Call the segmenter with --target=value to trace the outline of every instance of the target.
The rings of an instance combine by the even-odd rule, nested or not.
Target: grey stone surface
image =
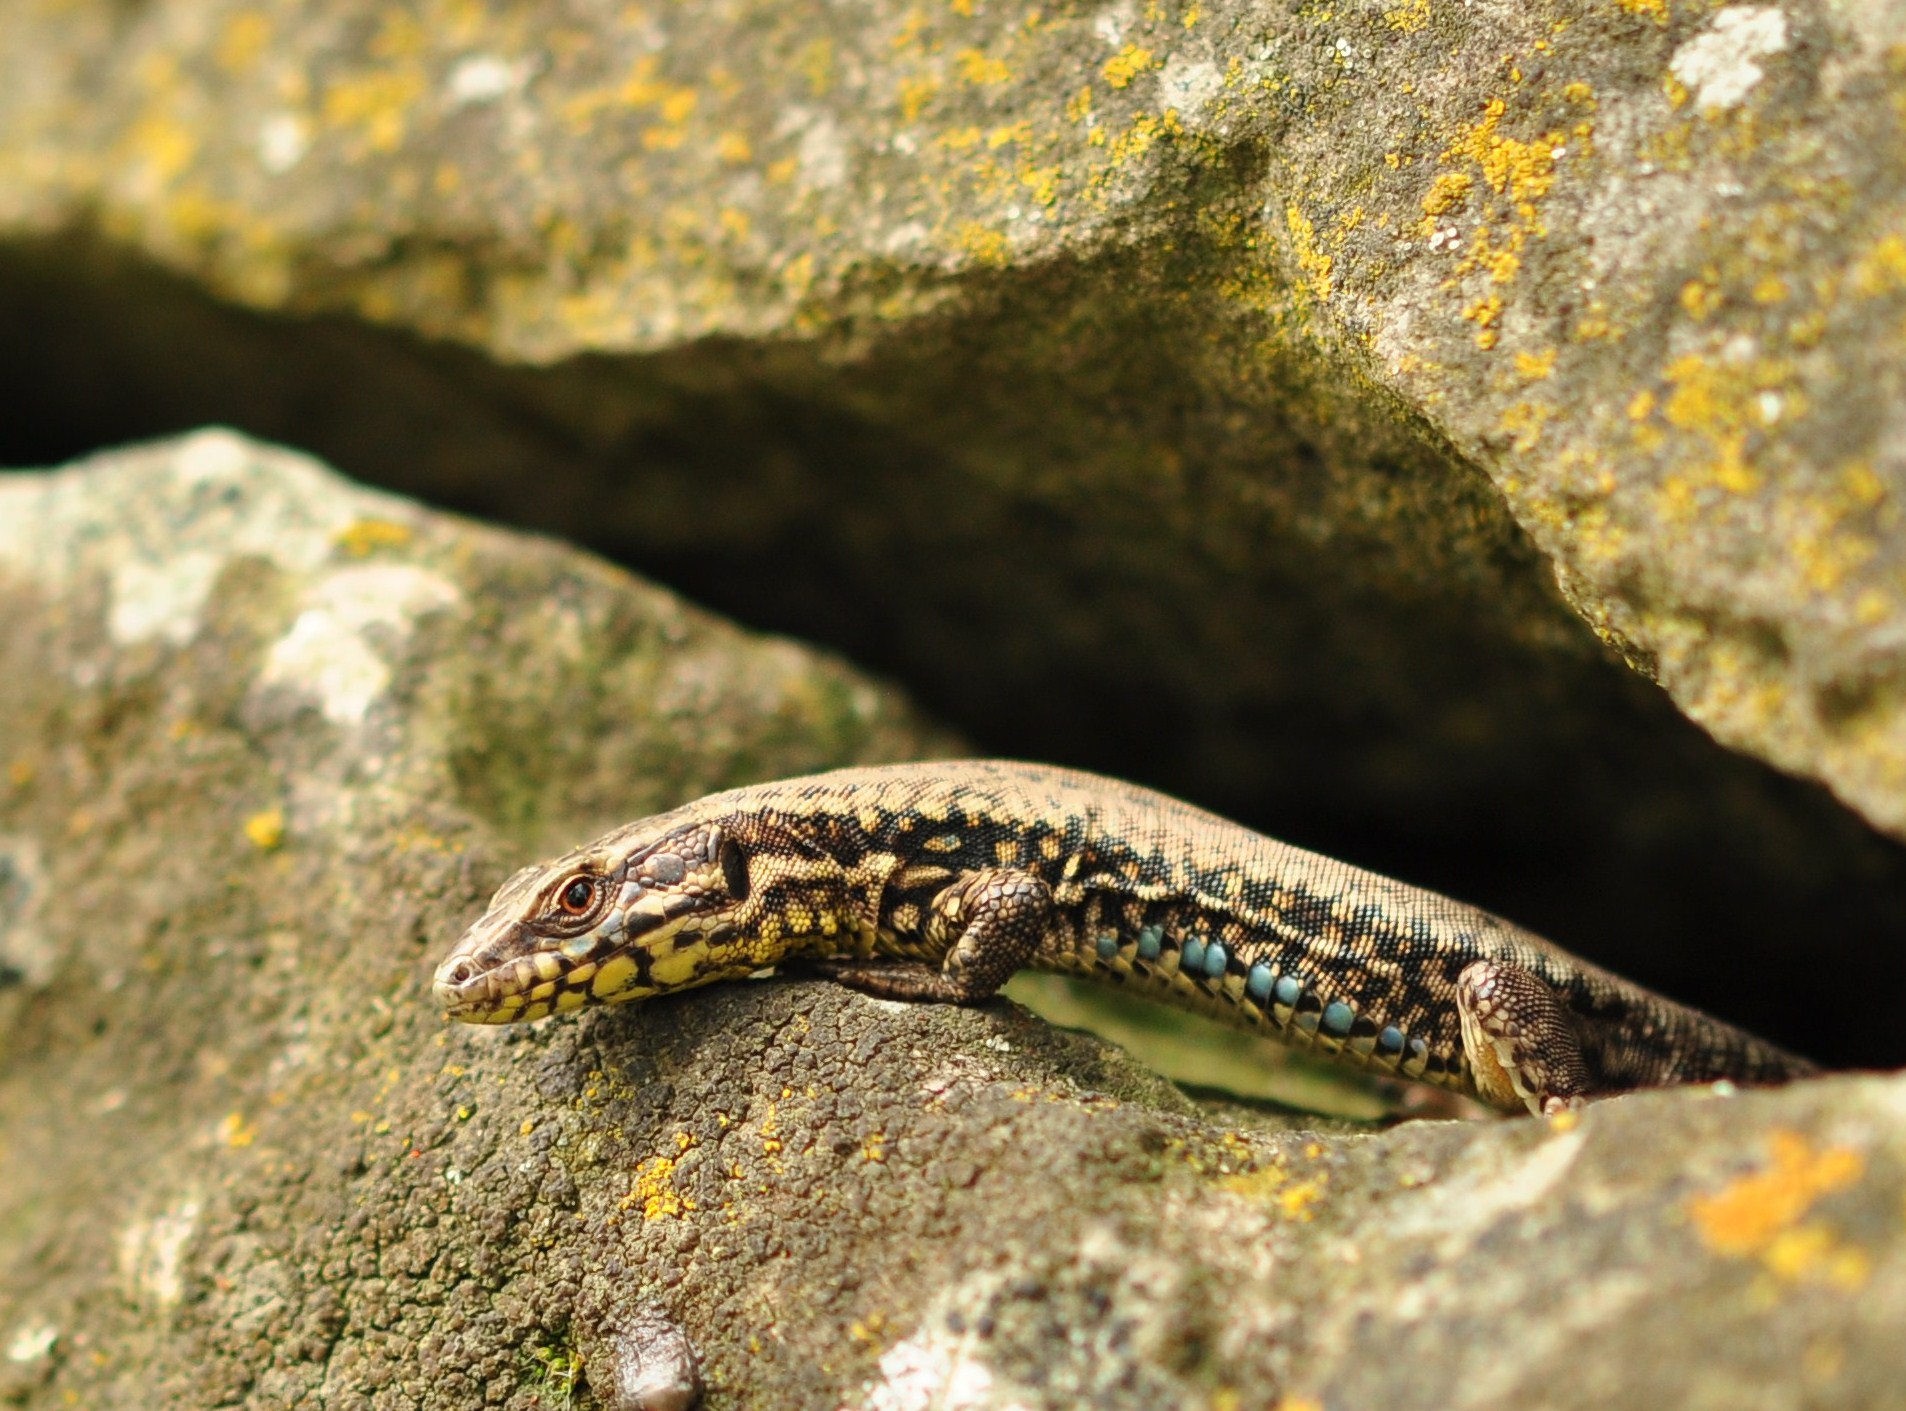
[[[1413,1123],[1382,1133],[1204,1110],[1112,1049],[1003,1005],[970,1011],[877,1003],[816,982],[764,981],[520,1029],[446,1027],[427,1002],[431,962],[521,857],[728,779],[946,747],[888,694],[814,652],[741,634],[617,570],[550,543],[481,528],[353,487],[305,459],[216,431],[46,474],[0,477],[0,958],[0,1404],[52,1408],[517,1408],[602,1405],[664,1316],[701,1352],[711,1408],[1301,1407],[1880,1407],[1906,1378],[1896,1331],[1906,1313],[1906,1089],[1897,1078],[1840,1077],[1772,1093],[1667,1092],[1595,1106],[1575,1122]]]

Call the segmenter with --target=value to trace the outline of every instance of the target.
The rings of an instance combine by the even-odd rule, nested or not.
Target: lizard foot
[[[982,1002],[991,997],[997,987],[982,987],[919,961],[839,958],[814,960],[808,964],[812,970],[850,988],[874,997],[904,1001],[973,1004]]]
[[[1589,1075],[1573,1020],[1552,987],[1530,971],[1505,961],[1476,961],[1464,968],[1457,980],[1457,1003],[1463,1042],[1479,1092],[1494,1105],[1509,1111],[1524,1106],[1534,1115],[1550,1115],[1580,1106],[1590,1087]]]

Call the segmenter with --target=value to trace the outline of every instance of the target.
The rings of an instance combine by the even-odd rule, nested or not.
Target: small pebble
[[[640,1310],[609,1339],[606,1387],[592,1376],[589,1383],[605,1411],[689,1411],[699,1403],[704,1389],[698,1357],[682,1327],[657,1309]],[[589,1370],[597,1370],[597,1364],[592,1361]]]

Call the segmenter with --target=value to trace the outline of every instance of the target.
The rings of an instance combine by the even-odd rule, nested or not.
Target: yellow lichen
[[[1711,266],[1704,270],[1701,278],[1686,282],[1680,291],[1679,301],[1683,309],[1697,322],[1704,321],[1722,305],[1723,297],[1718,286],[1719,280],[1718,272]]]
[[[1882,527],[1897,518],[1889,505],[1885,483],[1867,460],[1856,460],[1846,465],[1834,479],[1803,493],[1789,494],[1780,503],[1778,527],[1789,548],[1786,560],[1798,571],[1806,588],[1819,593],[1834,593],[1854,572],[1875,558],[1880,548],[1874,529],[1876,514]],[[1856,617],[1871,611],[1871,594],[1863,594],[1855,603]]]
[[[1852,284],[1854,291],[1864,297],[1873,297],[1906,289],[1906,237],[1894,234],[1882,238],[1866,251],[1854,266]]]
[[[1525,381],[1546,380],[1552,376],[1557,358],[1557,352],[1553,347],[1537,353],[1518,352],[1515,357],[1516,373]]]
[[[1848,575],[1874,558],[1879,548],[1871,537],[1842,531],[1828,525],[1795,530],[1789,540],[1792,561],[1799,569],[1808,587],[1818,593],[1829,593],[1839,588]]]
[[[1804,350],[1816,347],[1823,339],[1828,326],[1828,318],[1825,309],[1814,309],[1796,319],[1787,330],[1788,341],[1796,347]]]
[[[1102,67],[1101,74],[1111,88],[1123,89],[1141,74],[1154,66],[1155,62],[1152,51],[1129,42]]]
[[[1004,267],[1009,259],[1010,247],[1004,233],[970,221],[962,226],[958,235],[958,242],[961,249],[978,264],[989,267]]]
[[[1663,513],[1685,516],[1694,510],[1699,489],[1711,486],[1735,495],[1748,495],[1761,487],[1762,474],[1746,460],[1748,429],[1766,421],[1769,396],[1778,415],[1798,394],[1773,392],[1791,375],[1786,365],[1762,360],[1741,366],[1720,365],[1693,354],[1674,360],[1664,372],[1671,389],[1660,409],[1667,424],[1700,438],[1711,454],[1709,459],[1684,465],[1683,473],[1661,487]],[[1645,450],[1660,445],[1662,433],[1645,422],[1653,407],[1652,394],[1646,402],[1639,394],[1629,407],[1636,441]]]
[[[1010,67],[1003,61],[990,56],[979,50],[970,48],[960,51],[955,57],[955,65],[962,82],[974,86],[994,85],[1007,81],[1011,75]]]
[[[377,33],[368,44],[368,53],[381,60],[416,59],[426,52],[431,42],[431,32],[419,17],[403,7],[394,7],[384,14]]]
[[[268,17],[256,11],[248,10],[239,12],[229,17],[222,28],[214,53],[216,63],[228,73],[239,73],[253,66],[266,50],[271,39],[271,26]]]
[[[1742,364],[1718,363],[1695,353],[1674,359],[1663,372],[1673,389],[1661,408],[1669,423],[1683,430],[1696,432],[1718,442],[1758,420],[1755,405],[1759,393],[1780,387],[1790,379],[1791,370],[1786,363],[1762,359]]]
[[[1745,461],[1745,434],[1735,431],[1721,438],[1717,448],[1718,454],[1708,468],[1709,475],[1721,489],[1736,495],[1747,495],[1758,489],[1761,483],[1760,474]]]
[[[1488,272],[1492,283],[1506,284],[1512,281],[1520,266],[1520,254],[1527,232],[1512,227],[1506,244],[1498,245],[1488,225],[1477,227],[1470,243],[1469,252],[1459,267],[1459,274],[1479,268]]]
[[[658,1156],[646,1160],[637,1167],[629,1193],[618,1202],[621,1209],[640,1208],[644,1221],[678,1218],[696,1208],[694,1200],[674,1190],[672,1179],[677,1163],[673,1158]]]
[[[1751,297],[1757,304],[1768,305],[1785,301],[1790,292],[1789,287],[1784,279],[1775,274],[1768,273],[1760,276],[1751,289]]]
[[[1287,203],[1286,217],[1288,229],[1292,235],[1299,267],[1307,277],[1308,286],[1320,301],[1328,301],[1332,292],[1332,257],[1318,247],[1313,224],[1296,203]]]
[[[1871,509],[1878,506],[1886,496],[1886,484],[1868,461],[1860,460],[1849,465],[1842,471],[1840,479],[1848,498],[1859,507]]]
[[[1312,1218],[1312,1208],[1323,1196],[1326,1180],[1322,1174],[1298,1181],[1283,1167],[1273,1165],[1224,1177],[1218,1183],[1220,1187],[1256,1204],[1268,1205],[1285,1218],[1298,1221],[1307,1221]]]
[[[1385,24],[1391,28],[1403,32],[1416,32],[1422,30],[1428,23],[1430,12],[1430,0],[1405,0],[1398,7],[1385,11],[1383,17]]]
[[[351,522],[334,535],[332,542],[342,553],[355,558],[365,558],[379,549],[398,548],[409,544],[415,534],[411,527],[394,521],[372,518],[361,518]]]
[[[1549,132],[1531,142],[1503,135],[1498,129],[1507,107],[1502,99],[1493,99],[1485,106],[1483,120],[1464,131],[1445,153],[1446,158],[1464,157],[1474,162],[1492,189],[1518,202],[1534,202],[1547,194],[1554,181],[1554,149],[1563,144],[1565,136],[1558,132]]]
[[[1423,200],[1424,218],[1418,229],[1426,239],[1434,234],[1437,216],[1472,193],[1475,173],[1498,200],[1473,229],[1466,251],[1455,272],[1457,278],[1477,270],[1486,271],[1492,284],[1507,285],[1518,275],[1526,242],[1547,233],[1538,206],[1554,184],[1556,158],[1565,151],[1565,135],[1555,130],[1528,141],[1505,135],[1500,129],[1508,107],[1499,97],[1485,105],[1482,120],[1461,130],[1440,155],[1440,162],[1465,164],[1439,176]],[[1486,351],[1498,342],[1496,324],[1502,305],[1500,298],[1493,296],[1471,302],[1461,316],[1477,324],[1476,345]]]
[[[1055,165],[1046,167],[1023,167],[1019,174],[1019,181],[1030,191],[1033,200],[1041,206],[1050,207],[1056,203],[1062,167]]]
[[[154,113],[142,118],[135,123],[128,135],[129,144],[151,174],[154,184],[162,187],[168,185],[192,163],[199,149],[199,137],[190,127],[168,115]]]
[[[823,97],[831,92],[835,83],[835,50],[833,40],[824,36],[815,38],[801,48],[794,57],[794,68],[806,78],[809,92],[813,97]]]
[[[371,70],[339,81],[326,90],[321,109],[324,121],[335,127],[361,129],[371,151],[387,153],[398,149],[405,135],[411,108],[426,90],[427,84],[421,69],[407,67]]]
[[[1860,1181],[1866,1167],[1860,1152],[1846,1146],[1816,1147],[1803,1133],[1778,1130],[1769,1136],[1769,1165],[1758,1171],[1737,1178],[1712,1194],[1697,1195],[1688,1202],[1688,1215],[1705,1245],[1724,1256],[1757,1260],[1778,1282],[1823,1281],[1849,1291],[1863,1285],[1870,1271],[1870,1257],[1862,1250],[1844,1243],[1828,1226],[1804,1218],[1821,1199]]]
[[[1465,198],[1473,185],[1473,179],[1469,172],[1462,170],[1455,170],[1438,174],[1422,201],[1422,206],[1425,216],[1432,218],[1442,214]]]
[[[1666,26],[1669,18],[1669,0],[1618,0],[1620,8],[1627,13],[1651,18],[1659,25]]]
[[[1737,1178],[1713,1194],[1698,1195],[1689,1202],[1689,1214],[1706,1243],[1717,1252],[1734,1256],[1754,1255],[1767,1247],[1780,1233],[1796,1224],[1823,1196],[1852,1185],[1864,1174],[1864,1161],[1858,1152],[1841,1146],[1818,1151],[1803,1134],[1779,1130],[1769,1137],[1770,1164],[1760,1171]]]
[[[915,121],[939,90],[939,80],[926,76],[915,76],[902,81],[899,90],[899,104],[903,120],[910,122]]]
[[[243,830],[248,840],[261,851],[274,851],[283,844],[285,833],[285,817],[281,808],[272,807],[253,814],[244,821]]]
[[[1169,112],[1161,117],[1142,112],[1134,116],[1129,127],[1109,144],[1109,157],[1114,166],[1126,164],[1143,155],[1163,133],[1182,131],[1175,114]],[[1101,140],[1102,128],[1091,134],[1094,141]]]
[[[1578,343],[1621,338],[1622,334],[1610,316],[1606,305],[1599,300],[1591,300],[1571,331],[1571,338]]]
[[[1663,521],[1672,524],[1684,524],[1698,514],[1699,502],[1696,490],[1683,475],[1670,475],[1654,492],[1656,514]]]
[[[1479,330],[1475,336],[1476,347],[1485,351],[1494,347],[1498,341],[1499,333],[1495,326],[1502,313],[1503,302],[1500,296],[1492,294],[1465,307],[1461,315],[1464,320],[1477,324]]]
[[[1514,403],[1501,413],[1498,424],[1501,431],[1514,437],[1513,448],[1519,452],[1528,452],[1538,444],[1545,423],[1553,414],[1553,409],[1544,404],[1525,401]]]

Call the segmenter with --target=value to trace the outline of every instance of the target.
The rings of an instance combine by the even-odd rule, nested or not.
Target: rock
[[[465,508],[579,537],[751,622],[822,639],[902,679],[991,749],[1110,768],[1515,915],[1585,951],[1830,1057],[1898,1061],[1877,1020],[1845,1022],[1843,973],[1888,996],[1905,984],[1906,865],[1821,797],[1726,756],[1618,664],[1598,635],[1730,747],[1827,785],[1875,826],[1905,836],[1901,470],[1900,25],[1892,11],[1787,5],[1353,3],[885,4],[822,11],[747,0],[568,14],[554,30],[482,5],[374,14],[330,0],[75,0],[0,10],[0,327],[0,369],[27,409],[0,447],[17,462],[217,418],[312,448],[358,474]]]
[[[1906,1080],[1841,1076],[1776,1092],[1677,1091],[1616,1100],[1565,1122],[1410,1123],[1387,1132],[1276,1123],[1232,1105],[1216,1118],[1109,1047],[1002,1004],[976,1010],[882,1004],[815,981],[738,984],[564,1022],[495,1029],[444,1025],[427,1000],[431,963],[522,857],[728,779],[946,747],[889,694],[814,652],[745,635],[581,554],[354,488],[306,459],[212,431],[42,475],[0,478],[1,834],[10,863],[0,929],[0,1177],[0,1401],[19,1406],[463,1408],[565,1406],[586,1387],[651,1394],[657,1366],[699,1356],[710,1404],[761,1408],[1241,1405],[1865,1407],[1906,1380],[1896,1329],[1906,1314]]]

